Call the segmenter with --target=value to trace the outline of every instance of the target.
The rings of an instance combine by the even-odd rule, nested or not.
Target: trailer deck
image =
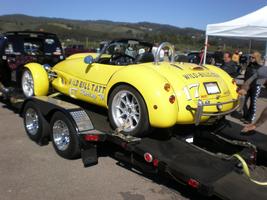
[[[115,158],[121,162],[128,163],[145,173],[160,174],[164,174],[178,182],[196,189],[204,195],[211,196],[216,196],[223,199],[234,199],[239,200],[247,198],[267,199],[266,187],[257,185],[249,180],[242,172],[242,168],[239,161],[235,158],[231,158],[231,154],[238,153],[249,163],[254,161],[255,149],[251,148],[250,142],[255,145],[262,156],[260,156],[257,163],[264,163],[266,154],[265,149],[267,142],[261,140],[263,136],[259,133],[248,142],[243,142],[244,146],[237,144],[229,143],[226,139],[247,141],[249,137],[245,139],[237,133],[236,127],[224,126],[218,129],[213,127],[205,130],[201,127],[197,128],[192,128],[190,133],[190,128],[180,130],[179,132],[185,131],[185,134],[174,133],[170,136],[166,132],[162,133],[161,132],[153,134],[149,137],[140,139],[131,136],[126,137],[115,131],[110,128],[105,110],[100,109],[90,105],[79,102],[61,95],[54,97],[35,97],[24,102],[33,102],[43,115],[47,115],[51,110],[56,109],[65,113],[71,118],[71,112],[84,111],[87,115],[91,125],[90,131],[77,132],[81,140],[81,153],[84,166],[89,166],[97,164],[99,153],[97,150],[98,143],[111,143],[117,146],[119,150],[115,153]],[[73,123],[78,122],[72,119]]]

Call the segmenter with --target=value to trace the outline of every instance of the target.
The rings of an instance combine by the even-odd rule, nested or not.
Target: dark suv
[[[21,76],[23,69],[23,65],[32,62],[37,62],[41,64],[48,64],[52,66],[64,59],[63,53],[60,41],[55,34],[42,32],[22,31],[15,32],[7,32],[0,35],[0,92],[3,94],[7,93],[11,90],[17,89],[20,90],[21,86]]]

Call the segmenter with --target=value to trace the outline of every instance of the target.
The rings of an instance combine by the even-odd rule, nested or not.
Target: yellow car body
[[[108,103],[109,97],[114,88],[122,84],[126,84],[131,86],[139,92],[144,100],[147,107],[149,122],[152,127],[166,128],[174,126],[176,124],[194,124],[198,113],[199,103],[203,106],[199,118],[199,122],[205,122],[214,115],[215,116],[226,113],[234,109],[237,105],[238,94],[236,93],[237,87],[232,78],[225,72],[218,67],[209,65],[201,66],[189,63],[180,63],[160,62],[156,64],[152,62],[136,64],[130,64],[125,66],[96,63],[88,64],[84,62],[84,58],[90,55],[96,59],[97,54],[91,53],[81,53],[69,57],[65,60],[57,64],[52,68],[52,72],[57,76],[51,80],[52,86],[58,91],[73,98],[103,107],[108,108]],[[212,94],[208,94],[207,87],[210,83]],[[25,66],[28,68],[36,63],[32,63]],[[218,91],[213,90],[216,84],[218,87]],[[42,95],[45,91],[37,93]]]
[[[185,108],[189,105],[196,109],[198,100],[208,101],[211,103],[219,103],[230,102],[237,99],[237,88],[228,74],[214,66],[199,67],[195,64],[183,63],[175,63],[176,67],[167,62],[163,62],[158,65],[151,63],[139,64],[124,66],[113,66],[95,63],[88,65],[84,63],[84,57],[90,54],[84,54],[69,58],[55,66],[52,71],[56,72],[58,77],[52,81],[53,87],[60,92],[77,99],[108,108],[108,98],[111,91],[117,85],[126,83],[137,89],[144,99],[146,103],[149,115],[150,124],[154,127],[170,127],[176,124],[194,124],[194,114]],[[221,92],[220,94],[208,95],[203,83],[208,83],[211,82],[217,82]],[[233,109],[236,105],[234,101],[231,103],[224,105],[220,111],[223,112]],[[219,110],[214,106],[204,108],[205,112],[215,113]],[[170,103],[169,99],[172,94],[177,98],[174,104]],[[164,87],[167,82],[171,87],[171,91],[166,91]],[[209,117],[202,117],[201,121],[205,121]]]

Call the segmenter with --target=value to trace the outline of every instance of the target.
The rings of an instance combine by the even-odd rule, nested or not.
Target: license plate
[[[210,82],[208,83],[204,83],[204,85],[208,94],[210,95],[215,94],[219,94],[220,92],[220,90],[218,84],[215,82]]]

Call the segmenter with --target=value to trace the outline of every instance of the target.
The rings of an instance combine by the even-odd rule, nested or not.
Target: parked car
[[[99,54],[93,53],[83,53],[70,56],[50,69],[46,69],[41,65],[37,63],[30,63],[26,65],[23,76],[27,77],[22,84],[28,87],[23,87],[25,96],[29,97],[34,95],[38,96],[47,95],[49,90],[50,85],[59,92],[76,99],[107,108],[108,112],[109,120],[113,128],[122,128],[125,134],[140,136],[147,134],[151,129],[151,127],[164,128],[172,127],[176,124],[197,124],[206,122],[210,119],[215,120],[235,110],[238,106],[238,95],[236,91],[237,87],[235,83],[227,73],[220,69],[214,66],[208,65],[204,67],[190,63],[178,63],[174,62],[174,50],[172,45],[168,43],[163,43],[158,47],[155,58],[153,55],[152,50],[153,45],[142,41],[129,39],[111,41],[106,45]],[[172,57],[170,62],[164,61],[160,63],[160,53],[164,48],[169,48],[169,52]]]
[[[193,51],[189,53],[188,52],[187,59],[188,57],[188,62],[191,63],[199,64],[201,60],[200,56],[200,52],[198,51]],[[214,64],[214,53],[210,52],[207,53],[206,62],[208,64]]]
[[[175,58],[175,62],[188,62],[188,59],[187,54],[183,53],[176,52]]]
[[[53,66],[60,61],[62,61],[64,58],[62,51],[61,43],[55,34],[42,32],[22,31],[17,31],[13,32],[7,32],[0,35],[0,91],[5,94],[14,89],[21,90],[21,80],[26,78],[22,76],[22,74],[24,69],[23,66],[28,63],[33,62],[38,63],[41,65],[45,64],[48,65]]]

